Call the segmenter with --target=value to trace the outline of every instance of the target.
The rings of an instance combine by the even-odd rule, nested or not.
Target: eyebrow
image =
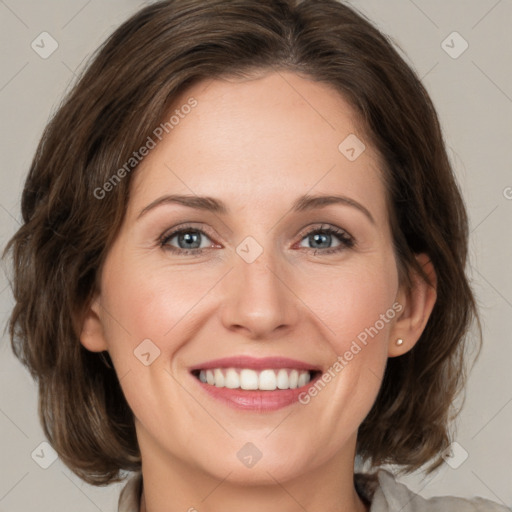
[[[225,203],[218,199],[206,196],[188,195],[164,195],[149,204],[140,211],[137,220],[151,210],[159,206],[166,204],[179,204],[187,207],[211,212],[221,214],[227,214],[229,210]],[[356,208],[361,212],[375,225],[375,220],[367,208],[358,202],[348,197],[340,195],[303,195],[295,200],[290,210],[298,212],[321,208],[334,204],[340,204]]]

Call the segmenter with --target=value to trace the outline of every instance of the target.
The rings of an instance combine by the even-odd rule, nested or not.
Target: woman
[[[411,472],[427,464],[430,472],[438,468],[450,443],[449,428],[454,399],[464,383],[465,334],[478,313],[465,273],[468,234],[466,212],[446,154],[435,110],[421,83],[381,33],[350,8],[333,0],[166,0],[146,7],[121,26],[106,42],[48,126],[36,154],[22,196],[23,225],[5,248],[13,254],[15,306],[10,322],[13,350],[39,381],[41,416],[45,433],[62,460],[85,481],[99,486],[122,480],[122,470],[135,471],[120,496],[119,511],[232,510],[327,510],[362,511],[507,510],[487,500],[444,497],[426,501],[395,481],[381,466],[391,463]],[[353,473],[356,454],[374,469],[366,474]]]

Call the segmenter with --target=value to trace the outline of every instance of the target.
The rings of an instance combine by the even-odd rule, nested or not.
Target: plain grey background
[[[512,379],[510,369],[512,358],[512,277],[509,269],[512,258],[512,79],[512,0],[354,0],[350,3],[364,13],[402,49],[406,60],[417,72],[431,95],[439,114],[449,152],[469,210],[471,229],[471,276],[480,307],[484,330],[484,348],[470,378],[465,406],[458,421],[453,453],[435,474],[425,478],[419,473],[400,479],[412,489],[426,497],[443,494],[466,496],[479,495],[512,506]],[[2,247],[18,227],[20,192],[35,149],[43,129],[65,91],[72,85],[76,71],[82,68],[88,57],[119,24],[144,4],[133,0],[43,0],[0,0],[0,28],[1,58],[0,91],[1,131],[0,243]],[[37,417],[37,390],[28,373],[12,355],[8,337],[4,332],[0,347],[0,512],[18,512],[72,510],[78,512],[115,511],[121,484],[97,488],[84,484],[58,459],[53,462]],[[3,271],[0,277],[0,309],[2,328],[6,322],[13,303],[7,279]],[[46,37],[45,51],[50,51],[52,42],[43,32],[47,32],[59,45],[52,54],[44,58],[30,45]]]

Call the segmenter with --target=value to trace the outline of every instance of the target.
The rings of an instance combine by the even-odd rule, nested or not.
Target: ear
[[[416,258],[431,281],[432,285],[427,282],[415,271],[411,276],[412,285],[409,289],[404,286],[400,288],[397,298],[397,302],[403,306],[392,330],[389,341],[388,354],[389,357],[394,357],[402,355],[412,349],[419,339],[426,325],[434,306],[437,296],[437,277],[432,263],[428,255],[423,253],[416,255]],[[400,338],[404,342],[400,345],[396,345],[396,340]]]
[[[101,352],[107,350],[107,345],[100,313],[101,308],[99,296],[97,294],[91,302],[87,311],[83,318],[80,337],[80,341],[83,346],[90,351],[95,352]]]

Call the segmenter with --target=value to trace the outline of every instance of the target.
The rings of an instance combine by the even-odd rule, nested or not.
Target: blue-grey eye
[[[162,245],[171,245],[176,248],[184,250],[193,249],[199,249],[211,246],[211,243],[208,237],[200,230],[184,229],[172,233],[162,241]],[[205,241],[210,243],[205,245],[204,244]],[[203,246],[200,245],[203,241]],[[171,244],[174,240],[176,241],[172,244]]]
[[[327,233],[314,233],[316,234],[311,234],[306,237],[311,244],[312,244],[311,248],[316,248],[314,249],[323,248],[332,248],[331,243],[333,239],[332,235]],[[339,241],[338,244],[339,246]]]

